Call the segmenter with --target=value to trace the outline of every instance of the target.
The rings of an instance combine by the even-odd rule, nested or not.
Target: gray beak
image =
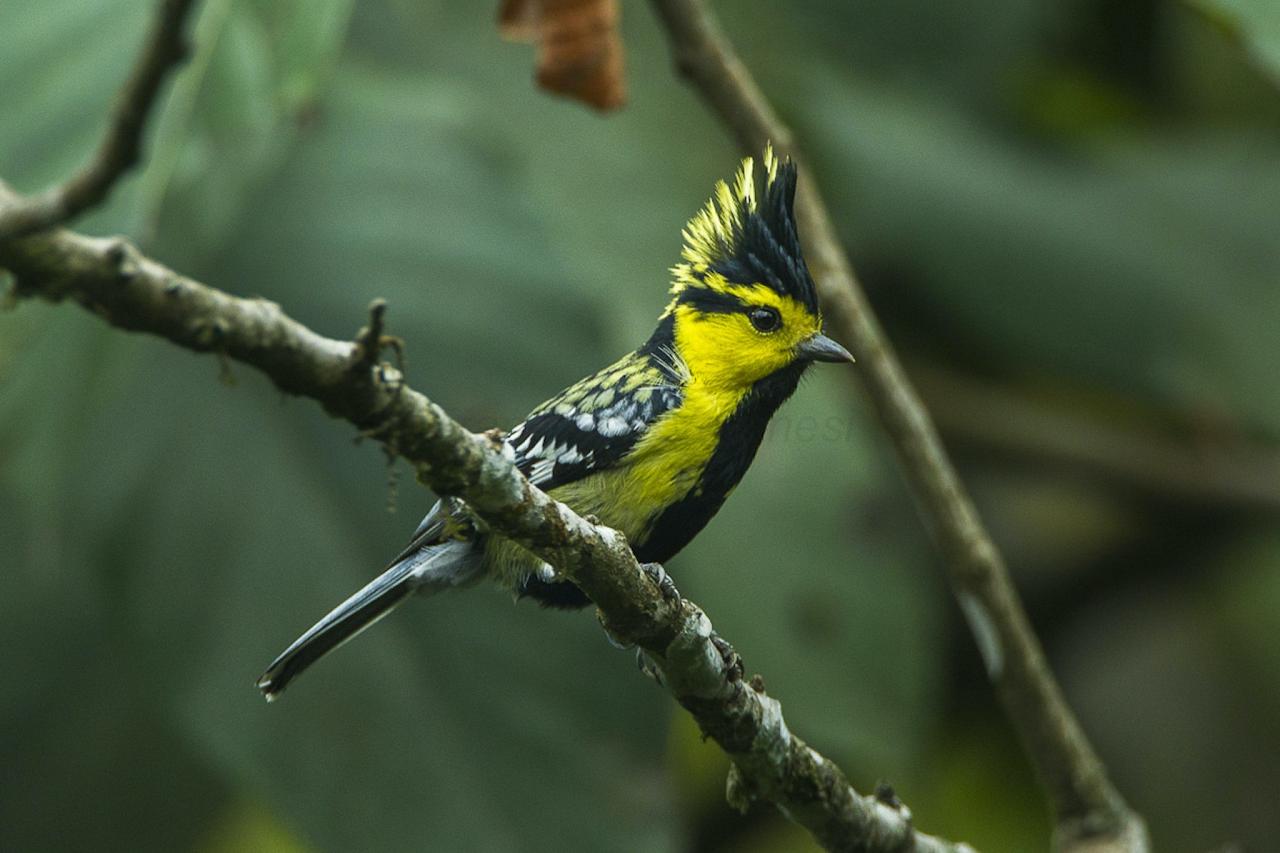
[[[797,348],[800,358],[812,361],[833,362],[854,362],[854,358],[844,347],[824,334],[818,333],[803,341]]]

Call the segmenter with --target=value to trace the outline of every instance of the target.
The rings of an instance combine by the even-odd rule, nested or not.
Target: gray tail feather
[[[426,546],[400,560],[329,613],[295,641],[271,663],[256,684],[268,701],[274,700],[293,679],[322,657],[350,640],[385,616],[408,596],[417,591],[432,591],[469,582],[475,577],[479,562],[474,559],[475,544],[470,542],[455,541],[437,545]]]

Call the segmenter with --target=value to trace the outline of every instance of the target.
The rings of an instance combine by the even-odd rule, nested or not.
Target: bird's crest
[[[730,285],[763,284],[802,303],[812,313],[817,314],[816,292],[802,256],[793,213],[797,174],[791,159],[779,162],[770,146],[766,146],[762,160],[764,176],[762,189],[758,184],[753,158],[745,157],[732,185],[722,180],[716,184],[713,196],[683,229],[682,262],[674,266],[672,291],[677,300],[697,297],[697,291],[725,291]]]

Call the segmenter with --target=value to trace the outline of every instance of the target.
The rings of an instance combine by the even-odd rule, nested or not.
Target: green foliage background
[[[722,804],[724,761],[586,616],[546,613],[487,590],[410,605],[313,671],[272,708],[262,703],[251,681],[282,646],[379,568],[433,499],[404,476],[391,515],[382,456],[306,402],[283,398],[258,376],[164,344],[119,333],[75,308],[25,303],[0,316],[0,849],[11,850],[785,851],[810,849],[805,837],[763,808],[741,821]],[[981,0],[815,0],[795,4],[719,3],[729,32],[809,151],[861,272],[913,369],[969,378],[1144,434],[1218,443],[1280,439],[1280,10],[1267,0]],[[197,50],[162,105],[145,165],[82,230],[128,233],[166,263],[234,293],[265,295],[327,335],[354,334],[372,297],[387,297],[393,331],[407,340],[409,379],[473,428],[511,424],[549,393],[641,340],[660,308],[681,225],[737,158],[725,135],[672,74],[663,39],[644,4],[625,4],[630,105],[607,118],[533,90],[531,49],[499,41],[490,5],[423,0],[206,0],[195,31]],[[1047,849],[1045,806],[990,693],[882,436],[847,377],[828,367],[813,376],[777,421],[750,476],[711,528],[670,568],[784,702],[793,729],[839,760],[859,787],[892,781],[926,830],[969,840],[988,853]],[[960,446],[965,473],[1010,558],[1067,692],[1161,849],[1192,852],[1235,839],[1262,850],[1278,833],[1280,529],[1273,516],[1118,488],[1090,471],[1035,467],[980,447]],[[0,4],[0,176],[29,191],[61,177],[91,150],[151,5],[122,0]]]

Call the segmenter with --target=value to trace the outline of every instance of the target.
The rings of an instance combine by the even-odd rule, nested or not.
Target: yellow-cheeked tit
[[[666,563],[708,523],[749,467],[772,415],[796,388],[803,372],[814,361],[849,362],[853,356],[823,332],[815,287],[802,256],[793,214],[797,174],[791,161],[779,162],[767,147],[758,179],[752,158],[745,159],[732,185],[719,181],[712,197],[685,228],[682,262],[673,268],[672,297],[650,338],[637,349],[543,403],[505,437],[518,467],[533,483],[581,514],[623,532],[641,563]],[[580,608],[590,603],[584,593],[531,553],[498,534],[485,531],[459,500],[438,501],[386,571],[319,621],[272,662],[257,685],[272,700],[306,667],[385,615],[412,593],[432,593],[490,578],[519,595],[554,608]]]

